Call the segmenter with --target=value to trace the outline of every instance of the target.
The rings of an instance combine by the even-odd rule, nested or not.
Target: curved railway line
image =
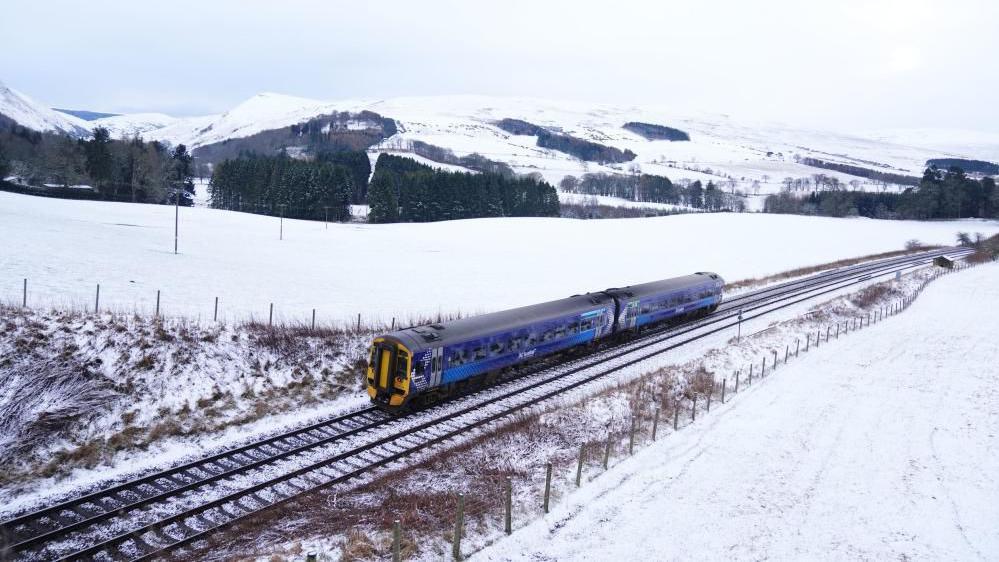
[[[685,323],[648,331],[629,341],[556,364],[540,363],[498,384],[404,416],[394,417],[371,407],[347,413],[133,479],[109,485],[18,516],[0,524],[5,545],[0,558],[30,560],[124,559],[144,561],[208,537],[247,517],[320,488],[340,483],[448,440],[468,436],[477,429],[663,353],[735,326],[741,313],[744,321],[855,285],[926,265],[936,256],[964,257],[970,250],[950,248],[845,267],[727,298],[713,315]]]

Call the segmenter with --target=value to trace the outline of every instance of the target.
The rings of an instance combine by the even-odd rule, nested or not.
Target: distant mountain
[[[819,173],[836,179],[842,185],[873,189],[885,188],[880,177],[921,176],[927,161],[941,157],[995,161],[999,140],[997,133],[924,129],[850,133],[808,129],[779,123],[742,121],[720,114],[679,114],[666,107],[599,104],[523,98],[472,96],[446,96],[324,101],[271,93],[257,94],[222,114],[179,118],[161,114],[126,114],[86,121],[47,108],[10,89],[0,86],[0,113],[27,127],[85,136],[94,126],[105,126],[117,137],[140,136],[174,145],[184,143],[206,162],[233,156],[246,149],[268,154],[283,149],[298,157],[342,146],[367,149],[373,160],[381,151],[427,159],[458,169],[468,162],[509,169],[521,174],[539,174],[554,184],[569,175],[640,173],[665,176],[674,181],[713,181],[724,189],[763,194],[779,191],[788,179],[810,178]],[[557,146],[542,141],[542,135],[568,140]],[[604,158],[618,152],[627,158]]]
[[[90,121],[92,127],[104,127],[108,129],[113,137],[119,138],[141,136],[150,131],[156,131],[177,123],[180,119],[161,113],[139,113],[135,114],[113,115]]]
[[[121,114],[106,113],[84,110],[78,110],[58,108],[52,108],[56,111],[60,112],[88,121],[92,121],[97,119],[116,116]]]
[[[61,132],[78,137],[90,135],[90,127],[87,121],[52,109],[7,86],[0,82],[0,114],[22,126],[39,131]]]

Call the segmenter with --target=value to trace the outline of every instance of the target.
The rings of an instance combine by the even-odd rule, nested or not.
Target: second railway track
[[[733,326],[732,320],[741,312],[752,318],[860,283],[923,265],[939,255],[963,256],[966,250],[946,249],[850,266],[727,298],[713,315],[681,325],[652,331],[626,343],[553,366],[546,365],[500,384],[405,417],[393,418],[371,407],[355,411],[134,479],[99,489],[11,519],[0,526],[7,545],[6,557],[28,560],[147,559],[202,539],[253,514],[288,501],[307,492],[348,480],[441,442],[465,435],[483,426],[662,353]]]

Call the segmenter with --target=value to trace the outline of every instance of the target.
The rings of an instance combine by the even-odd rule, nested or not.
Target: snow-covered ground
[[[909,310],[838,342],[815,348],[724,405],[718,404],[690,427],[642,450],[564,499],[549,514],[475,555],[472,560],[666,560],[768,559],[791,560],[892,559],[994,559],[999,551],[999,485],[993,475],[999,472],[999,394],[995,383],[999,352],[993,341],[999,322],[994,312],[999,306],[999,265],[990,264],[934,281]]]
[[[194,207],[180,210],[180,255],[173,255],[174,208],[167,206],[61,200],[0,192],[0,299],[20,305],[24,279],[28,278],[28,304],[92,310],[99,282],[101,309],[152,313],[160,289],[162,314],[210,321],[217,295],[220,320],[266,319],[272,302],[276,321],[307,321],[315,308],[319,322],[355,320],[359,312],[364,322],[456,311],[472,313],[524,305],[591,291],[708,270],[733,281],[856,256],[901,249],[909,238],[932,244],[954,244],[956,231],[999,233],[996,221],[904,222],[754,214],[700,214],[657,218],[590,221],[536,218],[483,219],[421,224],[332,224],[284,219],[282,241],[279,218]]]

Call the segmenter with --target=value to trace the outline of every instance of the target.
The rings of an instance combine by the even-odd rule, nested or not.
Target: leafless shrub
[[[898,289],[887,283],[881,283],[866,288],[856,293],[850,297],[850,302],[859,308],[865,309],[890,298],[903,295]]]
[[[41,449],[42,445],[67,436],[67,430],[73,425],[95,417],[117,398],[110,381],[91,372],[77,361],[54,360],[30,360],[0,368],[0,460],[0,466],[8,465],[18,459],[31,459],[33,451]]]

